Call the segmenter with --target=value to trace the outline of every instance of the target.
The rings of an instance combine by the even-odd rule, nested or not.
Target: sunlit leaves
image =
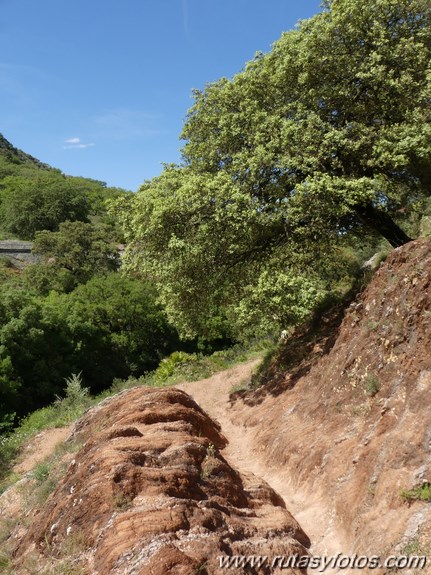
[[[264,312],[270,324],[279,326],[300,321],[322,295],[320,278],[326,275],[323,263],[351,234],[381,233],[394,247],[410,240],[394,221],[402,209],[405,215],[431,190],[431,4],[425,0],[335,0],[326,2],[324,11],[282,35],[267,55],[260,54],[232,79],[223,78],[195,92],[195,102],[187,116],[182,136],[185,141],[182,167],[167,166],[163,174],[144,185],[135,198],[116,203],[129,242],[127,268],[159,282],[161,299],[172,317],[186,334],[205,332],[209,318],[218,318],[217,327],[264,325]]]

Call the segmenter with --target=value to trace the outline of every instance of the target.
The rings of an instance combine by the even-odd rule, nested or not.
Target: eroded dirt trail
[[[256,427],[244,425],[254,408],[244,404],[241,400],[232,405],[230,401],[230,395],[232,388],[250,380],[253,369],[257,366],[260,360],[253,360],[216,374],[205,380],[183,383],[176,386],[191,395],[196,402],[214,419],[220,423],[223,432],[229,443],[223,451],[223,457],[253,484],[253,476],[264,479],[283,499],[287,509],[300,524],[312,541],[311,552],[315,555],[334,555],[340,552],[347,552],[340,535],[331,524],[331,509],[325,509],[320,495],[303,492],[296,486],[291,485],[289,469],[275,464],[268,466],[265,456],[264,448],[255,438]],[[39,434],[28,446],[13,470],[22,474],[32,470],[37,464],[51,454],[57,445],[69,435],[71,426],[63,428],[47,430]],[[269,399],[259,425],[264,426],[274,419],[274,400]]]
[[[264,456],[264,448],[258,445],[254,437],[254,428],[245,426],[241,421],[246,421],[247,411],[254,409],[239,402],[232,407],[229,396],[233,387],[250,380],[253,369],[258,363],[257,359],[216,374],[206,380],[184,383],[177,386],[191,395],[196,402],[214,419],[220,423],[224,434],[229,442],[223,453],[228,462],[244,475],[253,474],[265,480],[284,500],[287,508],[299,523],[312,541],[311,552],[315,555],[334,555],[340,552],[347,552],[340,535],[331,523],[331,511],[326,509],[318,496],[314,497],[307,493],[303,493],[296,487],[292,489],[288,469],[275,465],[268,466]],[[267,415],[269,420],[273,406],[269,400]],[[265,425],[265,417],[260,424]]]
[[[68,437],[72,429],[72,425],[63,427],[47,429],[37,434],[25,447],[13,469],[14,472],[22,475],[31,471],[54,452],[56,447]]]

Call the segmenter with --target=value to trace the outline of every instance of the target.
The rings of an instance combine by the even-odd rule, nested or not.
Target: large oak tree
[[[299,321],[319,298],[321,273],[329,264],[324,258],[332,246],[351,233],[380,233],[395,248],[411,240],[396,221],[399,212],[405,213],[431,190],[431,5],[428,0],[334,0],[326,2],[322,12],[282,35],[267,55],[260,54],[232,79],[224,78],[197,92],[184,127],[183,165],[167,167],[161,176],[145,184],[134,199],[117,203],[129,239],[128,265],[158,280],[168,309],[189,332],[201,330],[204,316],[215,318],[220,305],[237,318],[246,317],[258,308],[275,317],[280,324]],[[307,264],[307,282],[303,273]]]

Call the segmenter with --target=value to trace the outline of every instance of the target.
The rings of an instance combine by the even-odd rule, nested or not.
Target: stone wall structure
[[[26,266],[39,260],[38,256],[32,254],[33,242],[17,240],[5,240],[0,242],[0,257],[9,257],[14,265],[21,268]]]

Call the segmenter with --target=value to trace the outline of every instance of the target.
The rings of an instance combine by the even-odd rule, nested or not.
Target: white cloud
[[[82,143],[80,138],[76,137],[72,137],[74,138],[69,138],[65,140],[64,139],[64,144],[63,149],[83,149],[95,146],[95,143]]]

